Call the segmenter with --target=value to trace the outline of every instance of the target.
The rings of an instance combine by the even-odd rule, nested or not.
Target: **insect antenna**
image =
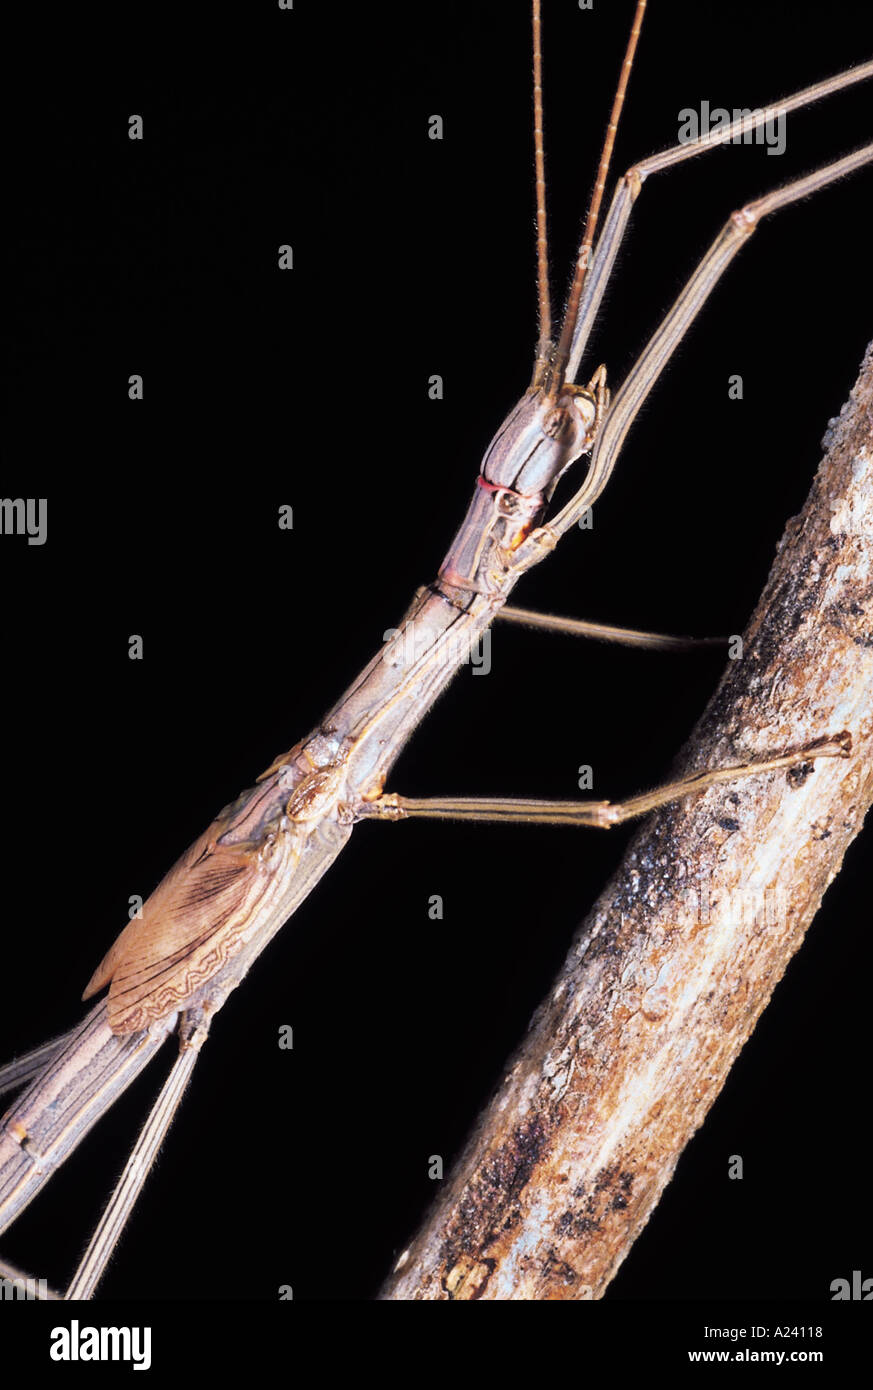
[[[541,18],[541,0],[533,0],[532,12],[534,89],[534,130],[537,248],[537,275],[539,330],[535,376],[536,381],[550,359],[553,348],[551,340],[551,315],[549,281],[543,115]]]
[[[616,90],[570,291],[561,327],[560,337],[548,366],[538,357],[535,379],[544,372],[548,396],[557,396],[563,388],[581,298],[620,116],[646,7],[647,0],[637,0],[636,10]],[[546,252],[540,250],[540,231],[545,244],[544,184],[542,189],[543,207],[541,215],[540,202],[541,149],[542,141],[542,90],[539,86],[539,132],[535,131],[535,149],[538,134],[537,163],[537,201],[538,259],[540,278],[540,315],[541,321],[540,352],[543,338],[542,257]],[[540,40],[539,9],[541,0],[534,0],[535,113],[537,109],[537,45]]]

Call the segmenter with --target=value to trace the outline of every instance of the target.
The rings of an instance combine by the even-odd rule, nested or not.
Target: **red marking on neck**
[[[480,474],[477,479],[477,486],[488,492],[506,492],[515,496],[520,496],[520,494],[516,493],[511,489],[503,485],[497,485],[492,483],[486,479]]]

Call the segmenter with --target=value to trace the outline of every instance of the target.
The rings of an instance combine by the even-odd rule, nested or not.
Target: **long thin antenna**
[[[537,271],[539,322],[539,339],[537,351],[537,364],[543,364],[551,349],[551,317],[549,279],[543,121],[541,14],[541,0],[533,0],[532,19],[533,36],[534,102],[534,138],[536,183]]]
[[[575,272],[562,325],[560,338],[549,376],[548,393],[557,394],[563,386],[582,292],[618,125],[645,11],[647,0],[637,0],[636,11],[614,99],[594,188],[577,259]]]

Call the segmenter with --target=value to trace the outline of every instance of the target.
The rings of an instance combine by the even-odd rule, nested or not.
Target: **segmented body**
[[[419,591],[391,641],[381,649],[312,734],[273,762],[253,786],[223,810],[171,869],[110,949],[86,987],[85,999],[109,985],[108,1018],[115,1034],[140,1031],[204,1000],[204,991],[214,980],[213,1007],[240,981],[247,965],[322,876],[349,837],[361,805],[381,794],[387,775],[413,731],[468,656],[525,569],[549,551],[537,542],[537,527],[559,476],[593,442],[594,402],[590,392],[571,386],[554,398],[532,386],[505,420],[489,446],[469,509],[434,583]]]

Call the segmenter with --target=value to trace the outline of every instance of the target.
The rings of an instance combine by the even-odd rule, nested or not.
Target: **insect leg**
[[[511,606],[505,606],[497,611],[495,620],[611,643],[656,650],[685,651],[703,647],[726,646],[731,639],[720,637],[695,638],[654,633],[543,613]]]
[[[0,1233],[12,1223],[110,1106],[154,1056],[175,1021],[175,1015],[159,1029],[118,1037],[109,1028],[105,1001],[100,1003],[84,1018],[0,1119]]]
[[[14,1059],[0,1069],[0,1095],[17,1090],[39,1073],[60,1051],[71,1039],[75,1030],[43,1044],[28,1053]]]
[[[184,1014],[179,1029],[180,1051],[133,1147],[121,1176],[65,1295],[66,1300],[88,1299],[92,1297],[127,1222],[179,1105],[208,1032],[208,1016],[205,1010],[196,1009]]]
[[[653,386],[721,276],[763,217],[776,212],[873,161],[872,143],[743,207],[730,217],[616,393],[604,426],[594,445],[589,471],[580,489],[548,524],[534,531],[515,553],[515,565],[523,570],[543,544],[543,531],[553,544],[574,525],[606,487],[629,429]]]
[[[790,752],[715,769],[697,771],[682,778],[621,802],[596,801],[584,802],[504,798],[493,799],[467,798],[408,798],[390,793],[360,807],[357,819],[372,818],[394,820],[421,817],[470,821],[540,823],[608,828],[643,815],[659,807],[705,790],[711,786],[749,776],[789,769],[821,757],[848,757],[851,751],[851,736],[844,731],[835,737],[820,738]]]
[[[567,380],[574,381],[590,335],[637,197],[645,180],[653,174],[738,138],[764,124],[776,109],[781,115],[803,108],[873,76],[873,60],[856,67],[809,87],[766,108],[761,108],[719,130],[693,141],[673,146],[636,164],[618,181],[607,218],[591,259],[579,306],[567,370]]]

